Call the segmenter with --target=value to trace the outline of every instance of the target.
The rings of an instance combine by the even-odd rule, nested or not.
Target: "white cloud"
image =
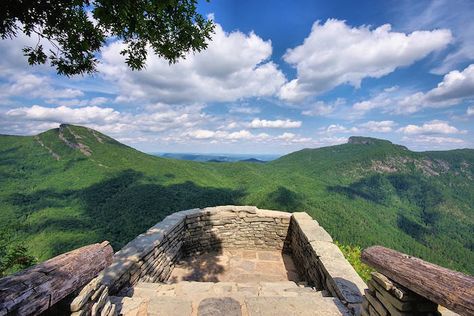
[[[427,135],[432,134],[464,134],[465,131],[460,130],[453,126],[449,125],[449,123],[444,121],[438,120],[434,120],[420,125],[413,125],[411,124],[401,128],[398,130],[401,132],[408,135],[414,135],[423,134]]]
[[[473,116],[474,114],[474,104],[473,106],[469,106],[466,111],[466,114],[469,116]]]
[[[284,85],[280,92],[280,98],[292,102],[302,101],[308,96],[320,94],[342,84],[348,83],[356,87],[360,86],[362,79],[369,77],[374,78],[379,78],[393,72],[396,68],[409,65],[435,51],[444,48],[452,39],[450,31],[445,29],[429,31],[416,31],[409,34],[391,31],[391,26],[386,24],[374,29],[367,26],[353,27],[348,26],[344,21],[329,19],[323,25],[319,21],[314,23],[311,32],[302,45],[288,50],[284,56],[285,61],[296,67],[297,71],[297,78]]]
[[[356,126],[349,127],[339,124],[332,124],[326,127],[319,128],[319,134],[324,135],[330,135],[340,133],[351,133],[372,132],[385,133],[393,131],[394,127],[398,125],[396,122],[388,120],[383,121],[370,121],[356,125]]]
[[[247,130],[241,130],[232,132],[219,130],[214,131],[212,130],[190,130],[185,132],[181,134],[181,137],[187,137],[192,139],[203,140],[211,140],[211,139],[215,142],[224,142],[228,141],[233,142],[245,140],[259,142],[264,141],[270,139],[270,135],[264,133],[254,134]]]
[[[192,131],[188,133],[189,136],[193,138],[200,139],[208,139],[214,137],[215,133],[215,132],[209,130],[205,130],[200,129],[193,131]]]
[[[450,147],[455,147],[459,145],[460,144],[465,144],[466,142],[462,139],[450,137],[438,136],[422,135],[418,135],[416,136],[406,137],[406,136],[402,138],[402,140],[411,143],[416,143],[421,144],[426,146],[424,147],[431,148],[428,146],[435,145],[442,145]]]
[[[440,56],[443,60],[436,63],[436,68],[431,71],[437,74],[444,74],[460,66],[460,64],[474,59],[474,38],[472,35],[474,32],[474,21],[472,17],[474,9],[474,2],[471,0],[451,0],[419,1],[405,0],[403,1],[398,1],[397,5],[400,11],[395,14],[403,21],[397,24],[405,25],[405,29],[414,29],[430,27],[441,28],[448,28],[453,32],[454,36],[453,47],[446,56]]]
[[[34,35],[32,36],[27,36],[20,32],[17,37],[10,39],[0,40],[0,50],[2,53],[2,57],[0,60],[0,74],[7,75],[13,75],[25,70],[25,68],[30,68],[28,69],[38,71],[44,70],[49,71],[49,65],[42,65],[33,67],[28,65],[27,57],[23,55],[22,49],[27,46],[34,47],[38,44],[38,37]],[[47,40],[43,40],[41,43],[45,52],[49,52],[49,50],[55,48]]]
[[[215,143],[241,142],[244,141],[258,143],[269,143],[296,144],[305,143],[310,144],[314,141],[309,137],[305,137],[292,133],[286,132],[280,135],[272,136],[266,133],[261,133],[255,134],[247,130],[241,130],[232,132],[220,130],[199,130],[190,130],[183,133],[179,136],[175,136],[175,142],[177,138],[191,139]]]
[[[50,99],[46,99],[45,101],[49,104],[53,104],[59,106],[77,107],[92,106],[97,106],[102,105],[106,103],[111,101],[107,98],[103,97],[95,97],[91,99],[54,99],[56,98]]]
[[[474,64],[471,64],[461,71],[455,70],[450,72],[444,76],[442,81],[434,88],[426,92],[401,91],[397,89],[393,91],[386,89],[378,94],[369,99],[354,103],[352,107],[352,113],[348,113],[353,116],[361,116],[367,112],[376,109],[381,109],[382,112],[398,114],[408,114],[417,112],[427,108],[442,108],[457,105],[470,98],[474,97]]]
[[[36,75],[24,72],[20,72],[13,75],[4,76],[7,74],[2,74],[7,82],[0,86],[0,94],[2,98],[20,97],[27,98],[41,98],[45,99],[50,98],[60,99],[67,98],[73,98],[83,96],[83,92],[81,90],[68,88],[64,89],[60,89],[54,88],[50,78],[49,77]]]
[[[153,134],[156,136],[161,133],[172,133],[186,129],[193,128],[199,125],[204,125],[212,121],[212,118],[202,112],[203,105],[176,106],[172,107],[164,104],[155,104],[157,105],[147,107],[144,111],[134,114],[127,112],[120,112],[112,108],[93,106],[88,106],[77,108],[73,108],[65,106],[53,107],[45,107],[36,105],[11,109],[0,114],[0,119],[5,121],[5,126],[16,126],[15,130],[20,134],[32,134],[37,132],[37,128],[31,128],[35,122],[44,122],[50,124],[49,126],[56,126],[60,123],[82,124],[108,134],[113,137],[122,138],[142,137],[145,134]]]
[[[388,96],[384,93],[382,93],[377,95],[371,99],[358,102],[354,103],[353,105],[353,109],[358,112],[363,113],[364,113],[373,109],[386,107],[392,103],[392,99],[386,97]]]
[[[276,137],[276,138],[281,140],[288,141],[295,138],[296,136],[295,134],[287,132],[286,132],[282,134]]]
[[[312,142],[312,139],[308,137],[302,137],[293,133],[290,133],[286,132],[274,138],[277,140],[280,140],[289,143],[308,143]]]
[[[338,98],[335,102],[331,103],[327,103],[322,101],[318,101],[313,104],[307,109],[303,111],[302,110],[302,115],[311,116],[326,116],[332,113],[336,110],[336,108],[346,103],[346,100],[342,98]]]
[[[360,131],[355,127],[351,127],[349,128],[345,126],[338,124],[332,124],[326,127],[323,127],[319,129],[319,134],[326,134],[345,133],[354,133]]]
[[[474,64],[471,64],[462,71],[454,70],[445,75],[442,81],[436,87],[425,93],[419,92],[407,96],[401,100],[399,102],[398,112],[407,112],[412,113],[426,107],[431,107],[435,108],[444,107],[455,105],[470,97],[474,97]]]
[[[76,124],[89,123],[105,123],[117,120],[120,114],[112,108],[102,108],[95,106],[85,107],[76,109],[64,106],[60,106],[55,108],[50,108],[37,105],[34,105],[30,107],[23,107],[9,110],[6,112],[6,116],[28,120],[36,121],[57,122],[78,123]]]
[[[386,121],[369,121],[365,123],[358,125],[360,129],[361,128],[371,132],[375,132],[386,133],[393,131],[393,128],[397,126],[398,125],[396,122],[388,120],[384,120]]]
[[[302,126],[302,122],[300,121],[292,121],[288,119],[284,120],[267,120],[263,119],[263,120],[257,118],[253,120],[249,123],[249,127],[252,128],[298,128]]]
[[[285,77],[276,64],[269,60],[272,53],[272,46],[270,41],[265,41],[254,33],[246,34],[236,31],[227,34],[217,22],[215,32],[206,50],[195,54],[190,53],[182,60],[175,64],[170,65],[167,61],[156,56],[150,51],[145,70],[139,72],[130,70],[124,63],[124,57],[120,53],[124,46],[119,42],[112,43],[103,49],[99,70],[106,80],[116,83],[120,87],[118,101],[129,101],[142,100],[157,101],[169,103],[195,102],[234,101],[244,98],[274,95],[285,81]]]
[[[255,107],[243,105],[231,105],[233,106],[229,106],[229,113],[236,114],[257,114],[261,112],[261,110],[259,107]]]

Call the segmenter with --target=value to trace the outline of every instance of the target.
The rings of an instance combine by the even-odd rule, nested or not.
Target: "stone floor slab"
[[[170,297],[158,297],[148,302],[148,306],[147,313],[148,316],[160,316],[181,315],[186,316],[192,314],[192,303],[191,301],[178,298]]]
[[[223,297],[221,298],[210,298],[202,300],[199,305],[197,315],[200,316],[242,316],[241,306],[239,302],[234,299],[230,297]]]
[[[294,316],[348,316],[350,315],[346,308],[339,302],[330,298],[325,298],[317,299],[313,298],[309,299],[304,297],[280,297],[255,297],[247,298],[245,301],[246,308],[249,316],[273,316],[277,315]]]
[[[184,258],[175,266],[169,279],[170,284],[184,281],[215,282],[255,282],[266,281],[270,282],[287,281],[292,281],[299,282],[299,277],[296,268],[290,255],[281,253],[280,251],[255,250],[241,249],[231,249],[213,253],[207,253],[200,255],[193,255],[187,258]]]

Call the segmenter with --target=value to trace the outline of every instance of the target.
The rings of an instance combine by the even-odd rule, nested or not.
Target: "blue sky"
[[[199,11],[216,22],[216,31],[207,51],[189,56],[173,66],[155,56],[149,56],[146,70],[139,72],[128,70],[120,53],[121,41],[111,41],[100,53],[99,73],[93,76],[68,78],[57,76],[49,66],[29,67],[21,53],[21,48],[37,40],[23,36],[0,42],[3,57],[0,61],[0,133],[30,135],[55,127],[62,122],[84,125],[94,128],[138,149],[149,152],[258,153],[282,154],[308,147],[318,147],[344,143],[350,135],[363,135],[387,139],[415,150],[435,150],[474,147],[474,2],[469,0],[405,1],[222,1],[200,2]]]

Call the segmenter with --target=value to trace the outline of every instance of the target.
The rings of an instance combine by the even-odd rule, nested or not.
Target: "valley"
[[[3,273],[8,274],[23,267],[29,257],[40,262],[66,251],[88,244],[108,240],[115,250],[172,212],[189,208],[231,204],[242,205],[255,205],[260,208],[307,212],[321,224],[340,244],[364,248],[377,243],[465,273],[474,274],[474,149],[464,149],[439,152],[414,152],[385,140],[352,136],[347,144],[314,149],[304,149],[266,163],[242,162],[200,162],[162,158],[140,152],[96,131],[83,127],[63,124],[59,129],[53,129],[35,136],[0,136],[0,253]],[[23,259],[12,262],[11,257]]]

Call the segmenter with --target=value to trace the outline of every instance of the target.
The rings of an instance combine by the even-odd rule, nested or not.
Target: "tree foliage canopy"
[[[126,56],[126,62],[131,69],[139,70],[145,67],[148,47],[156,54],[173,63],[190,51],[200,51],[206,48],[214,27],[212,21],[197,13],[197,0],[44,0],[2,0],[0,4],[0,37],[6,39],[15,37],[20,33],[39,37],[36,46],[25,47],[23,51],[30,65],[43,64],[49,60],[58,73],[64,75],[89,74],[95,72],[98,61],[97,54],[108,39],[121,40],[127,47],[120,52]],[[46,39],[52,48],[46,49],[43,44]]]

